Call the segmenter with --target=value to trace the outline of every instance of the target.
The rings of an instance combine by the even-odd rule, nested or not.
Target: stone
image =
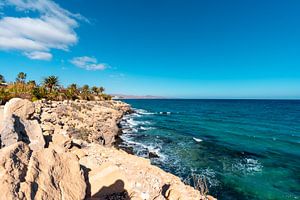
[[[54,132],[55,128],[54,127],[51,123],[46,123],[41,125],[43,131],[45,131]]]
[[[35,110],[34,104],[30,101],[17,98],[13,98],[9,102],[5,104],[4,110],[4,114],[2,122],[0,127],[1,143],[1,147],[9,146],[19,141],[23,141],[29,145],[31,149],[36,150],[44,148],[45,143],[41,128],[37,120],[33,119],[30,119]]]
[[[103,199],[107,196],[118,193],[122,193],[129,190],[129,186],[126,179],[124,172],[123,172],[115,165],[111,163],[106,163],[100,166],[92,165],[85,165],[89,170],[88,174],[90,187],[91,197],[94,198],[98,198]]]
[[[43,101],[39,101],[34,103],[40,107],[42,111],[39,117],[42,123],[42,127],[45,134],[60,133],[62,129],[69,130],[73,130],[68,132],[71,136],[73,131],[73,138],[78,138],[83,139],[89,142],[96,142],[106,146],[113,146],[120,131],[119,127],[117,125],[122,117],[126,112],[126,111],[131,109],[129,105],[125,103],[116,103],[113,101],[74,101],[56,102],[52,101],[50,105],[42,102]],[[48,126],[44,126],[45,123]],[[49,126],[50,123],[53,126]]]
[[[35,112],[35,108],[33,103],[28,100],[18,98],[14,98],[5,104],[4,111],[4,118],[9,116],[14,115],[22,119],[29,119],[34,112]]]
[[[91,197],[97,199],[100,195],[102,198],[103,191],[107,191],[107,188],[115,188],[114,186],[119,184],[122,185],[129,195],[131,199],[140,200],[151,199],[162,200],[166,199],[173,200],[188,200],[203,199],[200,192],[191,187],[186,185],[177,177],[171,174],[165,172],[157,167],[151,165],[149,159],[140,158],[122,151],[109,147],[105,147],[95,144],[91,144],[83,149],[86,153],[86,155],[80,158],[80,164],[86,168],[88,172],[89,182],[91,189]],[[120,194],[120,190],[115,190],[115,193]],[[100,189],[105,187],[105,190]]]
[[[71,149],[71,148],[73,145],[73,143],[71,139],[61,134],[57,133],[56,133],[52,135],[52,145],[57,145],[66,149],[67,151],[67,149]]]
[[[44,149],[40,151],[33,152],[30,165],[26,176],[26,183],[24,186],[25,196],[30,200],[33,192],[35,199],[49,199],[53,200],[57,199],[74,200],[79,200],[84,199],[85,196],[86,186],[83,173],[80,169],[80,166],[77,159],[75,155],[70,154],[66,153],[58,153],[52,149]]]
[[[181,192],[171,188],[167,190],[166,195],[167,196],[165,196],[167,200],[184,200],[184,198],[182,198],[181,193]]]
[[[80,159],[88,155],[87,154],[84,150],[83,150],[79,148],[75,148],[77,147],[71,149],[73,150],[71,152],[79,158],[77,159]]]
[[[31,155],[31,151],[25,143],[19,142],[7,147],[0,150],[0,200],[13,199],[21,199],[25,195],[19,191],[21,184],[25,179],[26,174],[30,156]]]
[[[84,199],[86,192],[86,185],[83,173],[80,168],[77,157],[73,154],[63,153],[58,154],[55,150],[50,148],[37,151],[32,151],[26,143],[19,142],[0,150],[0,200],[9,199],[43,199],[56,200],[54,199],[77,200]]]
[[[1,139],[1,148],[11,145],[15,143],[19,140],[20,137],[18,133],[15,129],[14,127],[15,121],[13,118],[6,118],[1,121],[0,133]],[[24,137],[23,140],[25,139]]]
[[[36,150],[43,149],[45,145],[45,142],[41,127],[40,126],[37,120],[26,120],[28,121],[23,121],[23,123],[25,130],[27,136],[29,140],[29,146],[32,150]]]
[[[156,152],[149,152],[148,157],[151,158],[159,158],[159,157]]]
[[[217,199],[210,195],[207,195],[207,200],[217,200]]]

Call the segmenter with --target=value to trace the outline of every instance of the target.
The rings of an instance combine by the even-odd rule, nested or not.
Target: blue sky
[[[11,82],[19,71],[28,73],[28,79],[42,80],[44,76],[53,75],[59,76],[61,84],[67,85],[71,83],[98,85],[104,86],[108,93],[117,93],[141,95],[156,95],[170,97],[199,98],[300,98],[300,1],[254,0],[249,1],[231,0],[226,1],[176,0],[67,0],[57,0],[53,1],[43,0],[4,0],[0,5],[0,72]]]

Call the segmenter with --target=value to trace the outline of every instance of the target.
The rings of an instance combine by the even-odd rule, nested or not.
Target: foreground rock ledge
[[[112,145],[119,132],[117,125],[122,116],[131,110],[129,105],[118,101],[93,102],[79,101],[67,101],[61,102],[41,101],[33,103],[20,99],[12,99],[0,112],[1,127],[0,128],[2,148],[0,152],[0,199],[62,199],[67,200],[76,199],[123,200],[129,199],[134,200],[189,200],[212,199],[214,198],[201,196],[199,192],[181,182],[179,178],[160,169],[150,164],[149,160],[128,154],[124,151],[115,149]],[[15,130],[20,126],[10,125],[16,121],[8,122],[13,116],[17,116],[22,125],[36,122],[32,129]],[[86,130],[83,133],[74,130]],[[41,140],[40,133],[43,136]]]
[[[67,153],[58,153],[53,149],[50,148],[37,151],[31,151],[27,144],[19,142],[0,150],[0,187],[1,195],[0,199],[43,199],[56,200],[54,199],[77,200],[84,199],[85,195],[86,185],[83,174],[80,168],[77,157],[75,155]]]

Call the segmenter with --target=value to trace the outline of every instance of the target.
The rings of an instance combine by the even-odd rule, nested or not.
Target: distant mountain
[[[164,99],[167,97],[157,96],[148,95],[142,96],[136,95],[132,95],[116,94],[109,94],[114,97],[112,98],[115,99]]]

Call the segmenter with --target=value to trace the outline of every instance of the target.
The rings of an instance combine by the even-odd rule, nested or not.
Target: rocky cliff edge
[[[131,155],[121,150],[117,150],[113,145],[118,137],[119,132],[118,123],[124,114],[131,112],[130,105],[117,101],[100,101],[96,102],[80,101],[66,101],[62,102],[40,101],[33,103],[27,100],[19,99],[12,99],[5,106],[0,108],[0,134],[1,138],[0,161],[0,199],[43,199],[47,200],[62,199],[66,200],[87,199],[112,200],[188,200],[215,199],[210,196],[203,196],[196,190],[186,185],[177,177],[151,165],[149,160]]]

